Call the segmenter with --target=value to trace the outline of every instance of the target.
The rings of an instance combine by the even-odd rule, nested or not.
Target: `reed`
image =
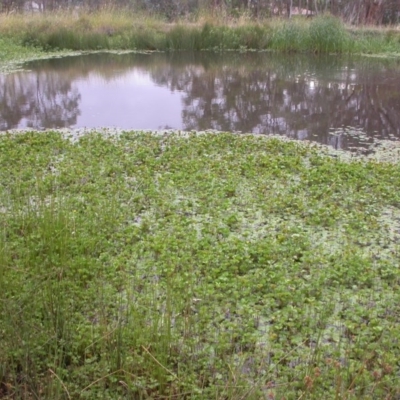
[[[297,19],[291,21],[266,19],[262,20],[252,20],[246,15],[235,18],[200,14],[195,18],[170,23],[154,16],[139,14],[134,14],[130,11],[109,10],[95,12],[73,13],[68,11],[41,15],[0,15],[0,33],[6,38],[11,38],[24,46],[35,47],[48,51],[61,50],[99,50],[103,49],[158,50],[183,50],[187,51],[208,50],[272,50],[288,52],[310,52],[327,53],[358,52],[381,53],[398,51],[400,34],[394,29],[388,34],[384,29],[380,35],[376,30],[373,37],[361,30],[354,34],[349,32],[339,20],[329,15],[315,18],[310,21]]]
[[[308,47],[311,51],[319,53],[337,53],[348,52],[350,51],[349,42],[349,36],[340,20],[328,15],[316,18],[312,21],[309,27],[309,43]]]
[[[287,21],[277,23],[272,31],[273,32],[270,43],[270,46],[273,50],[285,52],[297,52],[306,51],[310,49],[308,48],[309,42],[309,24],[302,21]]]

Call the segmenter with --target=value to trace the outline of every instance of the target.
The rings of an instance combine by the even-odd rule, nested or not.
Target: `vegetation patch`
[[[6,398],[77,399],[109,398],[154,399],[248,399],[395,398],[399,396],[400,324],[399,258],[400,174],[399,164],[364,160],[344,161],[324,154],[309,145],[270,138],[224,134],[156,134],[128,131],[112,137],[94,132],[71,139],[59,132],[27,132],[0,136],[0,323],[0,395]]]
[[[183,50],[187,51],[208,50],[271,50],[291,52],[339,53],[357,53],[388,54],[399,53],[400,33],[394,29],[374,29],[373,35],[364,28],[348,29],[339,19],[329,15],[323,15],[310,19],[256,19],[243,15],[236,18],[228,17],[190,18],[171,22],[146,14],[121,10],[76,13],[65,11],[34,15],[30,14],[0,15],[0,34],[4,37],[11,38],[24,46],[40,48],[46,51],[56,51],[61,49],[70,51],[121,50]]]
[[[0,73],[9,73],[20,69],[22,64],[29,61],[44,58],[58,57],[76,54],[69,51],[51,51],[45,52],[42,48],[33,46],[25,46],[18,38],[4,37],[0,37]]]

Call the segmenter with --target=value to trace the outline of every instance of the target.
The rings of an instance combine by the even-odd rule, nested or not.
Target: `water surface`
[[[280,55],[269,53],[232,53],[218,54],[202,52],[198,53],[112,54],[96,54],[39,61],[27,65],[28,70],[0,76],[0,130],[19,128],[39,129],[69,127],[118,127],[124,129],[162,129],[234,131],[285,135],[292,138],[313,140],[339,148],[363,145],[374,138],[400,139],[400,61],[330,56],[321,57],[311,56]]]

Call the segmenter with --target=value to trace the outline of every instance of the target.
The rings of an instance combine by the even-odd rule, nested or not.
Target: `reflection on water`
[[[346,127],[358,128],[369,136],[389,139],[400,138],[400,62],[395,60],[350,59],[337,57],[286,56],[267,53],[223,54],[201,53],[191,54],[174,53],[170,54],[97,54],[36,62],[29,65],[29,71],[0,76],[0,130],[16,128],[103,127],[114,126],[126,129],[151,129],[216,130],[282,134],[293,138],[314,140],[340,148],[362,143],[355,137],[331,134]]]

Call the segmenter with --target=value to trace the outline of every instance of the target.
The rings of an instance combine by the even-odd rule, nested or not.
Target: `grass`
[[[17,38],[5,37],[0,37],[0,73],[9,73],[18,70],[24,62],[45,58],[58,57],[64,55],[72,54],[72,52],[64,51],[45,51],[41,48],[37,46],[29,46],[22,44],[21,40]]]
[[[399,266],[400,170],[398,164],[372,161],[344,161],[324,155],[307,145],[268,138],[222,134],[158,135],[127,131],[116,137],[92,133],[72,140],[57,132],[1,135],[0,139],[0,397],[12,399],[322,399],[395,399],[400,395]]]
[[[373,34],[362,29],[348,29],[337,19],[328,15],[309,20],[293,19],[289,21],[273,19],[254,20],[244,14],[236,18],[225,15],[201,15],[196,18],[182,19],[171,23],[147,14],[134,14],[130,11],[105,10],[96,12],[86,12],[79,14],[65,11],[57,13],[46,14],[0,15],[0,33],[3,38],[11,38],[24,46],[40,48],[46,51],[69,50],[188,50],[192,51],[203,50],[271,50],[291,52],[336,53],[399,53],[400,43],[400,31],[393,29],[374,30]]]
[[[0,67],[4,72],[10,69],[14,68],[23,61],[38,57],[44,53],[41,50],[21,45],[17,40],[6,38],[0,37]]]

